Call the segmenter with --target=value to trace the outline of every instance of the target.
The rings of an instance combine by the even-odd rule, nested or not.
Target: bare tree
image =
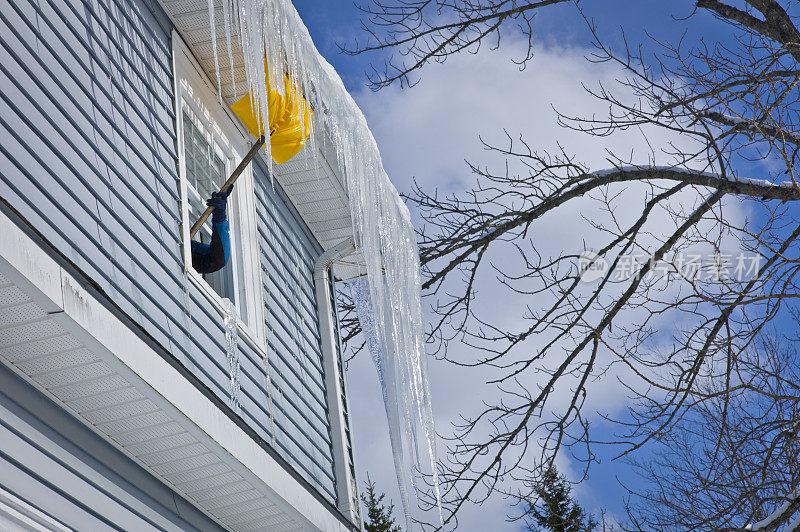
[[[404,86],[415,85],[414,73],[430,62],[443,62],[449,56],[463,52],[476,53],[484,43],[499,47],[501,36],[507,30],[517,30],[528,40],[527,50],[519,60],[521,68],[533,57],[533,34],[532,19],[536,10],[552,5],[570,2],[573,0],[540,0],[532,2],[521,2],[501,0],[374,0],[359,7],[364,16],[361,25],[367,37],[365,43],[356,42],[351,46],[341,47],[342,51],[352,55],[371,52],[388,52],[388,57],[379,68],[374,66],[368,78],[371,87],[376,90],[397,82]]]
[[[427,221],[419,236],[426,291],[437,315],[429,336],[438,353],[455,364],[493,369],[502,398],[456,428],[442,472],[448,523],[456,522],[460,508],[498,493],[524,498],[532,494],[507,490],[507,479],[541,479],[558,453],[567,452],[588,466],[596,459],[591,422],[597,413],[590,403],[598,382],[621,387],[630,397],[630,409],[614,419],[622,431],[612,443],[623,457],[649,443],[670,442],[664,450],[686,453],[697,423],[714,423],[716,459],[730,461],[754,433],[752,467],[762,467],[763,475],[750,475],[750,469],[729,469],[730,492],[695,511],[688,496],[673,498],[676,508],[635,517],[652,526],[704,529],[744,526],[782,504],[795,505],[797,479],[773,474],[782,460],[796,460],[797,385],[775,369],[766,375],[753,373],[767,339],[783,346],[797,335],[799,240],[797,153],[800,148],[800,35],[790,13],[796,2],[697,0],[693,15],[683,20],[688,33],[709,13],[729,29],[721,42],[653,42],[659,53],[646,60],[640,45],[618,51],[607,46],[590,21],[586,20],[595,48],[590,61],[614,63],[627,74],[618,87],[599,86],[588,90],[610,111],[603,118],[560,115],[561,126],[598,137],[626,131],[643,131],[652,148],[645,158],[609,152],[607,169],[590,168],[565,148],[553,154],[536,150],[520,138],[509,136],[507,145],[485,147],[507,160],[498,170],[470,163],[477,185],[470,191],[449,196],[415,188],[410,197]],[[371,2],[367,28],[374,43],[354,50],[395,49],[410,60],[399,65],[389,64],[372,80],[375,87],[401,81],[424,64],[487,42],[499,45],[505,22],[522,16],[522,32],[532,44],[529,13],[552,2],[395,2]],[[530,236],[542,222],[577,204],[596,203],[587,218],[593,243],[545,255]],[[481,310],[487,296],[475,291],[478,278],[493,277],[525,323],[513,326]],[[759,259],[746,275],[722,275],[731,265],[727,245]],[[473,361],[451,356],[447,348],[456,340],[481,352]],[[714,259],[689,272],[684,259],[697,252]],[[776,368],[796,355],[774,349],[769,358]],[[666,486],[646,496],[664,503],[674,495]],[[459,21],[440,25],[425,17],[430,8],[437,15]],[[753,216],[737,222],[728,213],[744,206]],[[656,146],[652,131],[667,131],[672,141]],[[619,278],[620,268],[636,256],[630,276]],[[782,411],[784,423],[758,414]],[[681,478],[672,461],[659,464]],[[586,282],[588,269],[601,272],[593,282]]]
[[[735,359],[732,371],[739,379],[751,382],[760,389],[759,394],[746,390],[730,393],[717,382],[710,382],[705,392],[715,398],[701,403],[656,444],[657,450],[648,461],[636,461],[640,472],[652,486],[646,493],[637,493],[629,513],[636,530],[716,530],[721,531],[748,530],[794,530],[790,525],[800,509],[800,450],[800,398],[796,384],[800,378],[800,360],[796,349],[791,343],[777,341],[771,336],[762,339],[757,348]]]

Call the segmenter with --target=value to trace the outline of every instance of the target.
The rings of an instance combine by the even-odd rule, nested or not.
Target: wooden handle
[[[251,148],[227,180],[222,186],[219,192],[227,192],[230,187],[238,178],[255,156],[258,151],[265,143],[266,138],[262,135],[256,143]],[[208,206],[199,218],[192,226],[190,230],[190,239],[193,239],[202,226],[214,210],[214,206]]]

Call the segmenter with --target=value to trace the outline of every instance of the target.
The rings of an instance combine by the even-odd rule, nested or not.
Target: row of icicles
[[[364,260],[362,273],[367,277],[360,294],[361,306],[358,317],[377,341],[378,350],[371,350],[380,378],[396,471],[407,529],[412,529],[411,508],[407,486],[420,487],[407,464],[432,477],[433,493],[441,522],[441,507],[437,469],[435,430],[427,371],[420,293],[419,260],[415,233],[408,210],[384,170],[377,145],[360,110],[348,93],[334,70],[317,51],[306,28],[289,0],[220,0],[235,94],[243,94],[244,86],[236,91],[233,55],[235,35],[241,47],[245,77],[246,93],[231,107],[254,136],[259,137],[269,130],[268,162],[282,163],[294,157],[309,139],[314,160],[317,151],[316,142],[330,143],[337,159],[329,163],[340,168],[349,200],[354,242]],[[215,0],[208,0],[212,35],[217,36]],[[220,79],[216,39],[212,38],[217,78]],[[313,116],[315,133],[311,136]]]

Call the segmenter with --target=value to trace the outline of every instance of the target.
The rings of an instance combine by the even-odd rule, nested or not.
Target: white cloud
[[[375,93],[365,90],[355,96],[368,120],[381,149],[385,168],[400,192],[409,191],[414,178],[426,191],[437,187],[444,192],[462,192],[473,180],[463,159],[491,165],[499,160],[482,149],[478,135],[490,142],[504,142],[506,129],[513,138],[521,134],[535,150],[553,149],[559,143],[593,168],[607,168],[607,150],[628,155],[634,152],[647,162],[650,148],[636,131],[604,138],[589,137],[557,126],[555,108],[570,115],[603,115],[607,108],[598,108],[598,101],[587,93],[581,84],[595,85],[599,80],[610,87],[621,73],[609,64],[592,64],[584,59],[584,49],[538,49],[534,59],[523,72],[510,60],[520,56],[519,46],[509,42],[499,51],[483,51],[479,54],[452,58],[443,65],[433,65],[423,72],[420,84],[406,91],[394,87]],[[358,474],[363,483],[367,473],[397,506],[396,516],[401,515],[384,412],[377,402],[381,396],[371,359],[365,354],[351,364],[348,374],[351,413],[353,417]],[[489,373],[433,360],[429,361],[437,427],[441,434],[451,434],[451,425],[463,413],[478,413],[482,401],[498,397],[494,386],[485,385]],[[584,202],[571,205],[537,224],[532,236],[543,253],[556,253],[566,245],[579,245],[589,228],[581,218],[581,209],[597,204]],[[519,530],[519,523],[506,523],[506,515],[510,510],[503,499],[492,499],[482,507],[467,507],[460,516],[460,531]],[[595,386],[594,404],[613,411],[625,405],[625,393],[613,386]],[[505,312],[509,322],[520,322],[519,310],[498,299],[484,296],[481,303],[495,313]],[[653,146],[666,145],[667,137],[660,131],[648,132]],[[475,355],[461,345],[465,356]],[[636,208],[627,215],[638,215]]]
[[[613,85],[620,72],[609,64],[592,64],[584,59],[585,50],[576,48],[558,49],[538,49],[533,61],[522,72],[510,59],[519,57],[519,46],[507,42],[501,51],[484,51],[477,55],[466,55],[450,59],[442,65],[433,65],[424,70],[419,85],[407,91],[394,87],[375,93],[365,90],[355,96],[367,118],[379,144],[387,171],[399,190],[408,190],[413,176],[426,186],[463,186],[467,170],[463,160],[483,161],[484,155],[478,139],[479,134],[488,142],[503,142],[505,128],[514,138],[521,133],[535,149],[553,149],[558,142],[579,154],[583,162],[606,168],[606,147],[624,154],[632,147],[644,152],[647,148],[636,131],[603,139],[593,139],[579,133],[558,127],[554,108],[569,115],[604,115],[605,106],[587,93],[580,83]],[[656,144],[665,137],[657,132]]]

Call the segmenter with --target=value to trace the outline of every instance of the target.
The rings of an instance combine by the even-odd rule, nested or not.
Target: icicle
[[[335,149],[335,161],[345,179],[356,245],[364,259],[376,340],[380,347],[384,385],[388,398],[387,419],[396,440],[402,440],[401,447],[421,466],[422,454],[427,455],[426,467],[433,480],[434,492],[441,517],[436,459],[436,438],[427,371],[420,293],[419,260],[415,234],[408,210],[384,171],[378,147],[362,114],[334,70],[317,51],[306,28],[289,0],[230,0],[238,15],[239,35],[244,61],[247,86],[262,117],[268,117],[267,87],[283,92],[283,76],[289,74],[296,97],[304,95],[315,110],[314,132],[323,142],[329,137]],[[397,472],[402,491],[406,489],[406,471]],[[264,75],[264,59],[270,66],[269,79]],[[421,452],[417,452],[417,440],[421,443]],[[389,374],[395,382],[385,381]],[[235,23],[226,19],[226,25]]]
[[[222,105],[222,85],[220,77],[220,73],[217,49],[215,14],[215,9],[214,0],[208,0],[209,15],[212,32],[211,38],[216,72],[216,80],[218,91],[219,101]],[[225,21],[225,22],[227,26],[227,21]]]
[[[228,364],[230,379],[230,395],[232,407],[238,411],[240,404],[240,365],[238,349],[238,339],[237,314],[235,306],[229,299],[225,298],[223,301],[225,314],[224,324],[225,328],[226,344],[226,356]]]
[[[271,431],[271,436],[272,446],[275,447],[276,445],[276,433],[274,417],[274,403],[272,389],[272,381],[270,376],[268,359],[263,362],[267,365],[267,372],[266,376],[267,382],[267,390],[269,405],[269,415]]]
[[[382,394],[389,427],[389,433],[398,485],[407,529],[411,529],[412,520],[410,510],[407,488],[410,479],[405,464],[400,422],[397,410],[397,394],[393,368],[388,371],[392,374],[387,376],[387,365],[392,366],[391,360],[386,360],[382,351],[381,343],[378,339],[367,278],[361,277],[348,284],[363,337],[367,348],[375,365]]]
[[[223,16],[226,34],[226,39],[229,63],[231,74],[231,80],[234,94],[236,94],[236,82],[234,70],[233,51],[232,45],[231,30],[233,23],[231,17],[231,6],[230,4],[231,0],[223,0]],[[212,28],[216,24],[212,22]],[[216,54],[215,56],[215,61],[217,61]],[[220,89],[220,95],[221,93],[221,87]]]
[[[184,306],[182,315],[182,319],[184,327],[184,346],[191,359],[193,358],[194,350],[194,343],[191,339],[194,322],[193,323],[192,319],[189,272],[186,270],[183,275],[184,302]]]
[[[270,347],[274,346],[274,337],[271,343],[268,339],[264,358],[262,360],[265,373],[267,398],[268,404],[268,413],[270,425],[270,431],[272,447],[276,448],[276,437],[274,415],[274,405],[272,389],[272,383],[269,359],[271,351]],[[259,286],[266,292],[271,283],[270,282],[269,272],[262,265],[259,269]],[[268,335],[272,332],[268,323],[264,323]],[[264,282],[264,276],[266,272],[267,278],[267,283]],[[259,248],[264,249],[263,244]]]
[[[271,371],[270,371],[268,355],[262,359],[265,372],[267,397],[268,401],[268,411],[270,426],[271,442],[274,449],[276,446],[276,438],[274,416],[274,407],[272,391]]]
[[[190,282],[189,278],[188,271],[186,271],[183,276],[184,300],[184,314],[185,318],[191,321],[191,307],[190,286]]]

